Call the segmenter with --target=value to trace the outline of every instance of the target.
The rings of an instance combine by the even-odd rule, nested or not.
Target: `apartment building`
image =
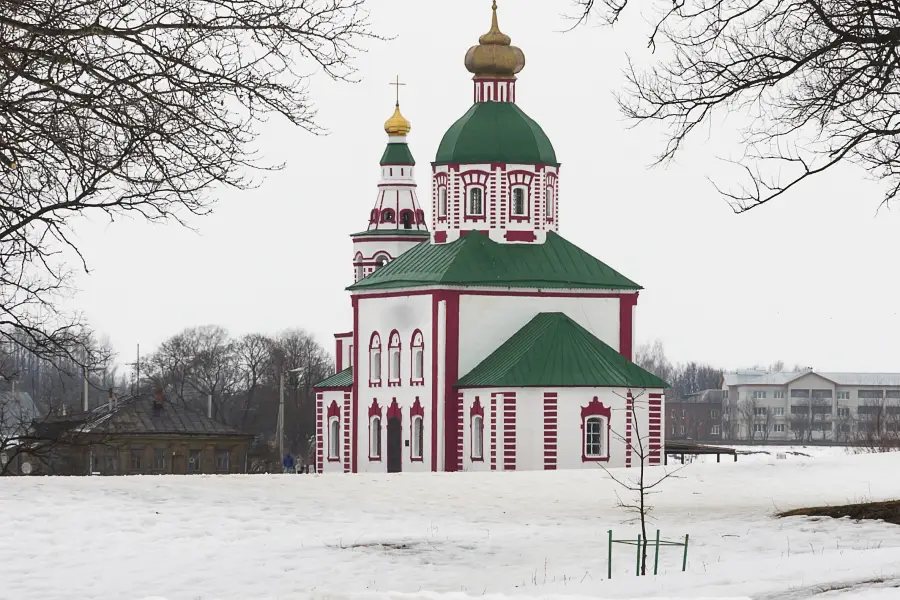
[[[676,399],[667,399],[665,415],[666,439],[701,441],[705,442],[718,441],[722,440],[722,415],[724,391],[715,389],[702,391]]]
[[[900,434],[900,373],[849,373],[819,372],[809,369],[804,371],[771,373],[763,371],[747,370],[723,374],[723,435],[724,439],[811,441],[817,440],[838,441],[849,441],[885,433]]]

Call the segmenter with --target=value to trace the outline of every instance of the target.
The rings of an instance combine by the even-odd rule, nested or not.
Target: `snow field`
[[[900,599],[900,565],[900,527],[883,523],[809,518],[774,519],[773,512],[798,507],[900,497],[900,455],[841,455],[761,460],[686,465],[651,498],[656,527],[669,539],[691,536],[687,573],[680,573],[681,549],[669,548],[661,554],[659,577],[634,578],[634,547],[615,548],[613,581],[606,580],[607,529],[618,538],[635,537],[639,531],[616,501],[632,499],[601,471],[326,476],[306,475],[88,478],[0,478],[0,512],[7,522],[0,540],[0,598],[129,600],[156,597],[168,600],[287,599],[448,600],[491,595],[622,598],[753,598],[757,600],[858,598],[865,600]]]

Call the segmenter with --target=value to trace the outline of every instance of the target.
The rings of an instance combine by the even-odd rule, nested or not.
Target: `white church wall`
[[[463,390],[463,454],[461,464],[464,471],[591,469],[637,466],[639,462],[637,451],[628,452],[629,441],[633,449],[638,447],[638,431],[650,463],[661,464],[661,450],[665,440],[661,420],[663,408],[661,398],[651,398],[651,394],[662,395],[662,390],[631,390],[636,398],[634,412],[636,428],[627,415],[627,389],[597,388],[563,388],[552,390],[534,388],[496,389],[479,388]],[[608,416],[607,436],[604,441],[605,460],[593,460],[584,456],[583,412],[586,408],[593,415]],[[472,424],[476,399],[484,416],[483,460],[472,459]],[[659,448],[651,458],[650,450]],[[651,430],[651,416],[656,423]]]
[[[460,298],[459,373],[463,377],[540,312],[562,312],[571,318],[614,349],[619,350],[619,298],[486,295],[462,294]]]
[[[359,385],[358,414],[359,419],[357,457],[358,472],[386,472],[388,464],[388,415],[395,400],[401,414],[402,446],[402,472],[431,472],[432,458],[432,425],[434,417],[432,403],[433,363],[432,296],[428,294],[405,296],[362,298],[358,301],[359,348],[357,352]],[[424,433],[422,461],[412,458],[412,410],[417,400],[422,410]],[[370,460],[370,410],[376,400],[381,416],[381,460]],[[422,333],[424,345],[422,384],[412,385],[412,338],[416,329]],[[377,331],[380,336],[382,352],[380,385],[371,384],[369,346],[372,333]],[[399,382],[391,381],[389,337],[394,329],[399,333],[401,344]]]

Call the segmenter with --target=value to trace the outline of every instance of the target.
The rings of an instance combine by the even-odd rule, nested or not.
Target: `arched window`
[[[438,210],[438,214],[439,218],[446,218],[447,214],[447,188],[442,185],[439,189]]]
[[[599,401],[598,397],[594,397],[592,401],[581,410],[583,441],[583,461],[609,461],[609,432],[611,413],[611,409],[606,407]]]
[[[376,269],[380,268],[387,264],[388,260],[389,260],[387,256],[383,254],[379,254],[375,259]]]
[[[424,341],[421,332],[416,331],[413,336],[411,346],[412,373],[411,378],[411,384],[422,383],[424,379]]]
[[[473,460],[483,460],[483,416],[479,415],[475,415],[472,419],[471,424],[471,456]]]
[[[377,332],[372,334],[370,342],[370,384],[380,385],[381,381],[381,344],[380,337]]]
[[[555,219],[555,191],[552,186],[548,186],[546,192],[546,207],[547,219],[551,221]]]
[[[340,448],[340,422],[339,417],[330,417],[328,430],[329,434],[328,446],[329,452],[328,457],[330,461],[339,460]]]
[[[391,209],[384,209],[381,214],[381,218],[382,222],[389,223],[395,223],[395,218],[394,211]]]
[[[422,462],[424,454],[424,410],[417,396],[410,410],[411,422],[411,428],[410,459],[414,462]]]
[[[404,229],[411,229],[413,224],[414,218],[414,213],[410,210],[401,211],[401,222]]]
[[[484,212],[483,199],[483,189],[476,187],[470,190],[469,195],[469,216],[483,216]]]
[[[412,447],[411,451],[413,460],[422,460],[423,456],[424,438],[424,420],[422,416],[415,416],[412,420]]]
[[[400,362],[401,346],[399,333],[395,331],[391,333],[389,340],[389,383],[394,384],[399,384],[400,380]]]
[[[364,276],[364,272],[363,257],[361,253],[357,253],[354,258],[355,276],[355,282],[359,282]]]
[[[512,190],[511,213],[512,216],[521,217],[527,216],[526,191],[524,187],[516,187]]]
[[[381,418],[378,416],[373,416],[370,420],[370,429],[369,436],[370,444],[369,455],[371,460],[381,460]]]
[[[378,210],[373,208],[370,214],[370,223],[377,223],[379,216]]]

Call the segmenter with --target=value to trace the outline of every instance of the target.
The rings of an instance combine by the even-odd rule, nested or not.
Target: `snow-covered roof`
[[[869,386],[900,387],[900,373],[833,372],[822,372],[809,370],[786,372],[744,371],[725,373],[723,377],[726,386],[757,385],[786,385],[808,374],[814,374],[833,382],[838,386],[859,387]]]

